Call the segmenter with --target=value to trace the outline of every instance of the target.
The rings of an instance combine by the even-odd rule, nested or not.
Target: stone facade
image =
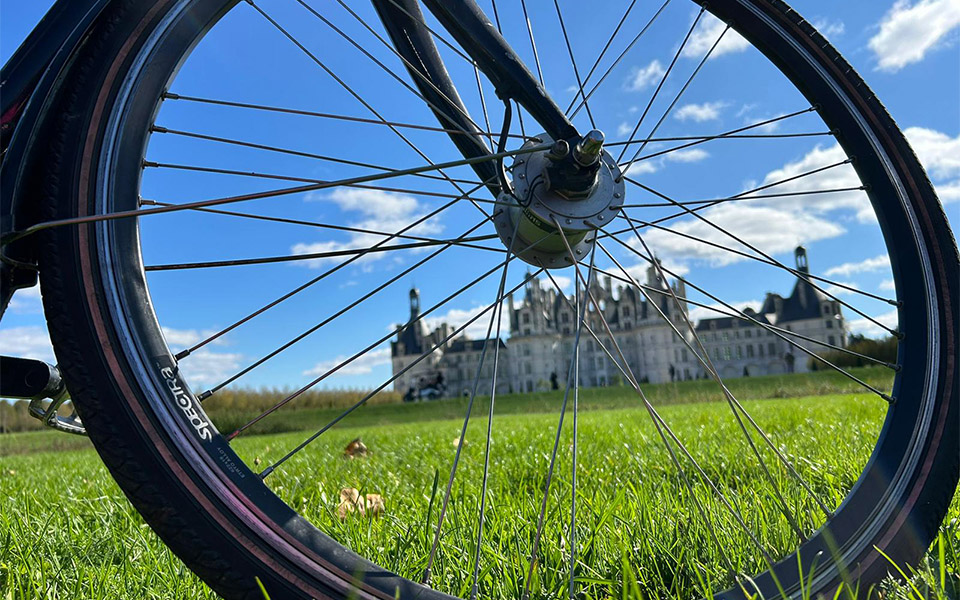
[[[694,328],[722,378],[809,371],[810,356],[768,330],[764,325],[799,334],[787,337],[813,353],[826,350],[814,340],[845,348],[848,335],[838,301],[832,300],[798,277],[790,296],[768,293],[759,311],[744,309],[747,318],[723,317],[701,319]],[[686,324],[688,309],[685,286],[681,280],[670,286],[651,265],[647,270],[644,286],[649,300],[633,286],[613,286],[610,278],[591,280],[590,288],[631,370],[639,381],[657,383],[706,377],[704,368],[677,333],[682,332],[693,348],[699,348]],[[509,338],[495,340],[500,346],[497,393],[527,392],[565,388],[576,329],[575,298],[560,295],[549,280],[532,279],[527,283],[520,303],[508,296]],[[393,386],[411,399],[470,394],[484,343],[458,335],[442,344],[454,329],[446,324],[428,332],[418,319],[420,307],[419,291],[410,290],[410,325],[397,328],[397,338],[390,345],[395,376],[437,345],[437,349],[397,378]],[[609,386],[623,382],[621,373],[585,328],[581,334],[579,378],[581,387]],[[589,302],[585,321],[615,356],[602,320]],[[490,344],[479,381],[478,394],[490,394],[494,347]],[[798,273],[809,273],[806,252],[801,246],[795,253]],[[681,301],[679,308],[674,295]]]

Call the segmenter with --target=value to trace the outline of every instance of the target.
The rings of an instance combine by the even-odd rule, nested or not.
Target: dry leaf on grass
[[[355,512],[363,516],[369,516],[373,517],[378,516],[384,512],[385,508],[384,502],[381,495],[377,494],[368,494],[361,496],[359,490],[355,488],[343,488],[340,492],[340,503],[338,507],[338,514],[341,520],[345,520],[349,515]]]
[[[367,447],[359,437],[351,441],[344,449],[344,458],[353,458],[359,456],[364,456],[369,452]]]
[[[454,447],[459,447],[461,441],[461,437],[455,437],[452,443]],[[464,440],[462,445],[466,446],[468,442]]]

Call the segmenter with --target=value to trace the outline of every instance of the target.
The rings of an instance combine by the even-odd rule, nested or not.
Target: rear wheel
[[[570,506],[546,516],[549,494],[531,503],[530,514],[540,520],[518,530],[489,524],[476,547],[465,546],[482,520],[489,469],[490,428],[487,432],[482,481],[467,495],[482,507],[471,516],[458,514],[455,494],[448,516],[460,533],[449,539],[440,535],[435,516],[444,500],[445,471],[434,493],[414,502],[429,525],[422,544],[395,559],[391,569],[403,571],[398,575],[341,544],[363,545],[334,526],[322,530],[291,507],[297,500],[290,488],[304,489],[298,475],[282,479],[288,492],[266,485],[292,463],[285,462],[315,440],[343,416],[326,425],[299,447],[258,451],[247,445],[239,454],[232,446],[240,435],[276,417],[272,412],[245,423],[235,423],[223,436],[201,407],[201,399],[214,398],[225,389],[222,376],[217,380],[191,379],[189,369],[181,373],[179,364],[197,356],[224,331],[204,332],[185,344],[191,351],[174,353],[169,346],[176,343],[169,328],[165,338],[158,315],[187,310],[204,295],[202,278],[189,280],[176,292],[164,291],[162,303],[155,300],[157,286],[152,271],[180,271],[186,263],[173,249],[182,240],[175,231],[149,228],[150,219],[165,219],[146,215],[138,219],[121,219],[54,228],[44,233],[41,278],[45,308],[59,363],[64,369],[84,423],[101,456],[128,497],[163,540],[212,587],[225,597],[258,598],[255,576],[274,597],[346,597],[354,591],[363,597],[446,597],[479,591],[483,596],[520,595],[530,587],[535,595],[551,596],[569,571],[577,575],[570,579],[570,593],[596,591],[610,572],[592,573],[589,551],[570,555],[561,544],[542,542],[543,526],[564,522]],[[933,189],[902,133],[859,77],[810,25],[781,2],[757,0],[718,0],[710,4],[709,11],[728,23],[782,72],[811,106],[802,113],[817,116],[836,139],[842,164],[853,163],[861,190],[867,194],[889,255],[896,293],[897,328],[866,310],[864,316],[899,336],[896,364],[887,365],[894,373],[889,390],[864,382],[866,392],[878,408],[874,438],[857,481],[831,488],[820,475],[831,468],[828,461],[806,468],[799,450],[778,448],[778,436],[767,437],[763,422],[752,423],[751,415],[733,395],[724,391],[720,368],[726,358],[701,335],[684,311],[670,312],[681,304],[678,294],[692,300],[696,295],[691,288],[643,286],[610,255],[610,271],[637,294],[660,294],[643,305],[653,319],[656,312],[664,312],[684,351],[700,358],[689,360],[706,377],[717,380],[716,398],[733,412],[725,415],[744,439],[743,456],[756,461],[748,476],[770,481],[764,500],[771,504],[767,526],[757,526],[757,513],[748,512],[749,497],[737,496],[738,476],[701,468],[696,447],[689,450],[654,404],[641,404],[652,418],[651,439],[666,446],[660,459],[678,493],[690,492],[672,519],[689,521],[703,549],[719,563],[701,566],[715,591],[719,579],[729,590],[713,597],[744,597],[739,585],[758,588],[765,598],[775,596],[780,589],[793,596],[804,586],[807,593],[829,592],[847,577],[871,584],[885,576],[892,568],[881,551],[899,564],[912,564],[922,555],[939,526],[956,486],[958,474],[958,400],[957,343],[958,259],[950,230]],[[173,128],[157,128],[155,121],[164,98],[171,103],[204,102],[176,86],[173,79],[189,52],[222,19],[229,25],[233,12],[242,10],[290,42],[299,37],[272,18],[271,11],[254,3],[238,5],[220,0],[170,0],[153,2],[113,2],[65,77],[49,127],[49,151],[36,178],[35,192],[43,201],[43,219],[71,218],[164,206],[155,201],[142,205],[143,187],[150,178],[143,169],[188,169],[192,167],[152,159],[145,149],[155,143],[150,136],[170,134]],[[618,211],[617,232],[609,225],[593,230],[599,246],[613,250],[617,241],[641,257],[651,258],[657,247],[648,247],[636,228],[652,229],[659,215],[634,212],[652,206],[696,219],[696,212],[664,195],[659,196],[643,180],[644,169],[632,168],[647,143],[638,141],[639,122],[628,138],[618,143],[624,151],[615,161],[627,175],[627,199]],[[576,283],[577,292],[563,304],[565,296],[553,296],[557,311],[573,313],[569,332],[556,334],[574,342],[569,359],[578,357],[577,346],[585,353],[587,329],[578,324],[585,322],[596,336],[596,349],[603,360],[621,364],[619,376],[642,391],[644,387],[621,348],[604,335],[614,317],[591,294],[602,294],[602,288],[590,286],[590,294]],[[827,349],[843,355],[845,345],[811,336],[801,344],[795,334],[806,335],[761,318],[761,313],[741,311],[725,303],[720,312],[765,334],[790,349],[789,367],[827,356]],[[420,213],[401,213],[404,223],[405,243],[448,247],[464,253],[451,265],[471,266],[469,256],[488,254],[481,242],[505,236],[484,220],[454,240],[434,240],[435,230],[418,226],[428,219]],[[828,285],[845,284],[812,274],[804,263],[790,269],[746,238],[725,238],[724,252],[748,254],[768,269],[780,269],[799,279],[798,289],[830,307],[846,306],[855,311]],[[503,325],[520,338],[525,335],[518,312],[503,323],[493,317],[515,282],[507,282],[508,259],[487,273],[498,275],[497,300],[486,309],[489,322],[485,339],[499,336]],[[388,235],[365,228],[353,241],[366,243],[357,252],[336,255],[323,245],[305,252],[321,267],[342,256],[368,258]],[[594,281],[604,254],[588,247],[590,257],[564,274],[568,279]],[[561,419],[554,439],[552,430],[544,443],[550,456],[548,463],[531,456],[528,469],[548,469],[551,477],[563,428]],[[580,377],[562,372],[555,387],[568,386],[562,406],[572,403],[576,428],[576,406]],[[665,253],[665,263],[651,262],[652,282],[684,278]],[[571,104],[585,129],[591,97],[582,82]],[[727,556],[722,549],[726,535],[735,535],[754,556]],[[146,253],[157,258],[156,248],[167,249],[176,258],[163,269],[144,267]],[[424,346],[409,356],[394,357],[394,372],[404,369],[415,359],[437,355]],[[450,204],[464,205],[466,195],[493,211],[503,208],[463,190],[447,196]],[[332,352],[339,357],[320,372],[340,369],[350,361],[340,356],[357,350],[345,342]],[[575,252],[563,232],[547,227],[544,235],[551,235],[555,250]],[[487,362],[504,361],[497,343],[487,350],[485,342],[475,349]],[[443,394],[451,382],[438,381],[422,388],[422,395]],[[574,479],[564,479],[564,500],[570,503],[579,493]],[[246,461],[258,454],[266,454],[269,467],[252,470]],[[550,485],[548,478],[516,485],[521,493],[530,485],[539,492]],[[457,185],[461,182],[438,170],[420,174]],[[718,237],[696,235],[697,229],[676,230],[716,246]],[[656,99],[673,67],[650,71],[663,79],[653,95]],[[478,378],[465,378],[470,404],[478,389]],[[264,314],[255,310],[235,322],[238,329]],[[376,303],[365,299],[366,317],[380,316]],[[526,133],[516,132],[507,148],[519,149]],[[411,190],[401,192],[385,191],[395,202],[403,202]],[[529,553],[539,557],[535,578],[526,561]],[[333,200],[347,206],[370,198],[351,199],[348,194]],[[638,525],[638,537],[632,551],[641,552],[645,531]],[[383,348],[382,343],[369,346],[354,357],[363,357]],[[707,307],[725,299],[701,295],[699,302]],[[815,189],[817,199],[829,198],[837,190]],[[411,331],[421,317],[417,311],[402,331]],[[855,443],[840,429],[836,445]],[[506,543],[517,556],[496,558]],[[706,44],[703,68],[711,67],[706,61],[717,44]],[[385,124],[379,113],[374,120],[395,133],[401,126]],[[308,279],[335,293],[324,277]],[[205,171],[241,176],[245,173],[218,168]],[[422,580],[427,570],[435,589],[411,580]],[[318,64],[317,57],[304,47],[296,47],[308,55],[310,65]],[[349,166],[370,173],[370,165],[354,161]],[[283,400],[294,401],[309,387],[305,386]],[[365,162],[391,164],[379,154]],[[556,535],[577,545],[566,529]],[[300,178],[292,181],[307,185],[322,179]],[[463,284],[475,276],[455,271]],[[458,459],[464,448],[461,435],[455,448]],[[708,136],[697,139],[695,145],[725,136]],[[576,360],[569,360],[571,374],[581,367]],[[333,463],[321,463],[328,473],[336,473]],[[418,182],[427,178],[415,174],[403,180]],[[518,574],[514,583],[507,582],[506,572]],[[630,313],[616,315],[622,327]],[[548,269],[548,277],[555,282],[558,270]],[[485,389],[499,391],[496,378]],[[725,233],[743,236],[733,225]],[[720,522],[729,524],[730,530],[717,531]],[[526,119],[527,134],[536,127]],[[446,348],[452,335],[436,346]],[[620,15],[605,15],[615,24]],[[663,123],[676,102],[663,113]],[[710,14],[701,12],[696,19],[707,19]],[[512,255],[500,248],[501,259]],[[188,214],[210,217],[199,210]],[[491,133],[488,139],[492,146],[497,136]],[[333,484],[350,488],[345,480]],[[476,549],[488,544],[486,554]],[[405,343],[401,332],[396,344]],[[659,122],[648,137],[654,138]],[[344,222],[325,225],[352,226]],[[688,204],[702,207],[707,201]],[[615,143],[606,146],[614,154]],[[207,194],[210,187],[197,186]],[[460,83],[464,95],[468,84]],[[695,286],[692,276],[685,283]],[[835,497],[822,497],[829,490]],[[368,401],[365,395],[356,407]],[[490,334],[496,322],[497,334]]]

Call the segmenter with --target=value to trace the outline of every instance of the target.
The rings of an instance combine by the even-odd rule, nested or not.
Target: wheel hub
[[[607,152],[599,148],[598,166],[592,188],[573,195],[556,187],[556,174],[557,148],[564,148],[567,143],[560,141],[554,149],[517,156],[512,166],[514,194],[501,193],[498,199],[504,206],[493,219],[502,242],[528,264],[546,268],[564,268],[573,264],[570,252],[564,242],[564,236],[578,262],[590,254],[596,237],[592,233],[602,228],[616,216],[624,202],[625,185],[615,159]],[[552,138],[544,133],[525,143],[523,147],[552,142]],[[516,230],[517,240],[512,239]]]

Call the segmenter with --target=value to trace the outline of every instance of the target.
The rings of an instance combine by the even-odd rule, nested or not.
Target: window
[[[830,315],[831,313],[830,307],[829,304],[824,304],[823,307],[823,314],[826,315]]]
[[[528,375],[532,374],[532,366],[530,362],[525,362],[524,365],[524,373]]]
[[[758,356],[760,357],[764,357],[764,348],[762,344],[758,344],[757,346]]]
[[[525,328],[524,327],[523,334],[526,335],[530,335],[531,333],[531,331],[529,327]]]
[[[776,354],[776,350],[775,343],[771,341],[768,345],[768,353],[770,356],[774,356]]]
[[[561,314],[561,322],[564,323],[568,323],[570,314],[565,312]]]
[[[828,336],[828,343],[831,345],[835,345],[835,338],[833,335],[829,335],[831,336]]]
[[[682,348],[684,349],[681,349],[681,356],[682,362],[687,362],[688,360],[688,353],[686,348]]]
[[[743,351],[742,347],[738,345],[736,348],[736,358],[739,359],[743,358]]]
[[[530,322],[530,314],[528,313],[523,313],[522,318],[523,325],[524,324],[529,324]]]
[[[732,355],[730,346],[725,346],[723,349],[723,353],[722,355],[724,360],[730,360]]]
[[[754,347],[751,345],[747,345],[746,348],[746,354],[748,358],[753,358],[754,356]]]
[[[526,356],[530,356],[531,354],[531,349],[529,345],[524,345],[523,348],[523,355]]]
[[[526,391],[528,392],[532,392],[533,390],[533,382],[529,380],[527,381],[526,382]]]
[[[721,340],[725,342],[728,341],[729,341],[729,332],[723,332],[721,336]]]
[[[832,329],[833,327],[833,321],[830,319],[829,319],[825,321],[825,325],[827,329]]]

